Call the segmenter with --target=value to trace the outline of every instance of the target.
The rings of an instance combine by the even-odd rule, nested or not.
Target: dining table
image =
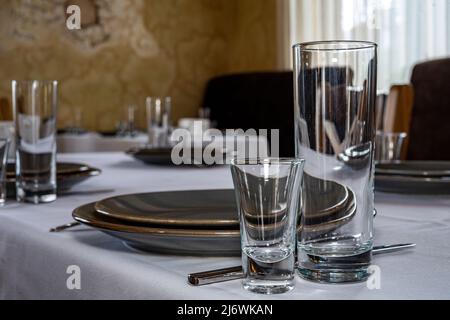
[[[243,290],[240,279],[197,287],[189,284],[186,277],[190,273],[240,265],[240,257],[212,257],[166,254],[140,251],[127,246],[120,240],[98,230],[82,225],[57,233],[48,231],[53,227],[71,222],[73,210],[82,205],[116,195],[135,193],[184,190],[224,189],[233,187],[230,169],[227,165],[210,167],[162,166],[144,164],[123,153],[115,152],[96,153],[71,153],[58,155],[58,161],[86,163],[102,170],[102,174],[78,185],[52,203],[37,205],[20,203],[10,200],[0,210],[0,299],[161,299],[196,300],[200,299],[223,300],[267,299],[450,299],[450,195],[427,195],[375,193],[375,203],[378,214],[374,220],[374,245],[405,243],[417,243],[415,248],[392,253],[373,256],[372,263],[380,273],[376,287],[365,282],[335,285],[324,284],[307,281],[296,276],[295,289],[288,293],[268,296],[251,293]],[[69,285],[75,269],[78,273],[79,286]]]

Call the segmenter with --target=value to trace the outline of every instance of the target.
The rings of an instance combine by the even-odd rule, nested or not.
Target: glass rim
[[[35,80],[26,79],[22,80],[12,80],[11,83],[14,84],[31,84],[35,83],[42,84],[54,84],[52,85],[58,84],[58,80]]]
[[[383,137],[401,137],[405,138],[409,135],[405,132],[385,132],[381,130],[377,130],[376,132],[376,136]]]
[[[292,157],[293,158],[285,157],[281,158],[273,157],[243,157],[241,158],[235,158],[231,159],[231,165],[247,165],[270,164],[284,164],[288,165],[297,164],[303,164],[305,163],[305,159]]]
[[[324,40],[322,41],[314,41],[298,43],[293,45],[293,49],[300,49],[300,51],[314,51],[312,52],[319,51],[355,51],[373,49],[377,48],[378,44],[374,42],[369,41],[357,40]],[[348,45],[348,47],[336,48],[326,48],[327,45]],[[319,47],[323,45],[325,47]],[[313,47],[318,46],[315,48]]]

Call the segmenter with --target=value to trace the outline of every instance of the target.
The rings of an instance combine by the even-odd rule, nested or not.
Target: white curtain
[[[416,63],[426,60],[443,57],[450,56],[450,0],[289,0],[291,39],[292,43],[321,40],[334,40],[338,39],[355,40],[367,40],[379,43],[379,89],[386,90],[394,83],[409,83],[412,68]]]

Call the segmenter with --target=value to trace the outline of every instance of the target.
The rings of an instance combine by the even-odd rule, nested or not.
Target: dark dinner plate
[[[152,149],[140,148],[132,148],[125,153],[134,157],[134,158],[143,162],[147,164],[168,165],[173,165],[171,157],[171,148],[156,148]]]
[[[200,227],[209,226],[214,227],[235,226],[239,225],[237,210],[235,201],[234,190],[228,189],[226,190],[198,190],[144,193],[117,196],[105,199],[100,201],[95,204],[95,209],[102,214],[118,219],[138,223],[143,223],[155,225],[178,226],[195,226]]]
[[[196,227],[182,226],[168,226],[134,222],[116,218],[101,213],[95,210],[95,203],[80,206],[72,212],[75,220],[121,240],[130,247],[146,251],[173,254],[211,256],[221,256],[240,255],[240,233],[238,225],[233,225],[221,227],[209,226]],[[353,218],[356,210],[353,193],[350,193],[351,202],[338,219],[315,225],[307,223],[301,227],[309,234],[325,233],[340,227]],[[210,192],[228,192],[228,196],[232,195],[231,190],[210,190]],[[237,211],[235,207],[233,211],[227,214],[237,216]],[[233,206],[234,199],[229,200],[233,200],[230,204],[226,204],[227,209]],[[201,219],[208,218],[206,212]],[[209,191],[199,191],[204,193]],[[215,205],[208,204],[212,207]]]
[[[397,161],[393,162],[382,162],[376,164],[375,179],[375,189],[382,192],[412,194],[450,194],[450,162],[446,161]]]
[[[385,175],[412,176],[410,177],[450,177],[450,161],[396,161],[394,162],[383,162],[376,164],[376,174]]]
[[[450,177],[444,177],[440,178],[436,177],[400,176],[402,175],[385,175],[377,174],[375,177],[375,190],[382,192],[406,194],[418,194],[439,195],[450,194]]]
[[[198,190],[144,193],[115,196],[100,201],[95,204],[95,209],[100,213],[113,218],[130,222],[175,227],[237,227],[239,223],[235,199],[234,190],[230,189],[223,190]],[[305,217],[309,223],[318,224],[338,220],[347,215],[347,210],[354,198],[349,197],[350,191],[337,183],[327,184],[328,189],[320,194],[321,199],[315,199],[318,188],[306,190],[307,196],[305,202]],[[276,221],[276,216],[265,215],[266,219]],[[256,220],[262,218],[258,215],[254,217]],[[317,186],[312,182],[309,186]]]
[[[101,170],[96,168],[91,167],[85,164],[77,163],[61,162],[57,162],[57,182],[58,192],[62,192],[66,191],[70,189],[75,185],[80,183],[94,176],[98,176],[101,172]],[[9,163],[7,170],[7,196],[11,198],[15,196],[15,164]]]
[[[138,147],[130,149],[125,153],[147,164],[156,165],[162,165],[166,166],[175,165],[172,159],[172,148],[146,148]],[[203,147],[200,154],[201,156],[199,159],[195,158],[196,154],[195,150],[191,148],[191,164],[183,164],[181,165],[202,166],[212,166],[212,165],[206,164],[203,160]],[[225,154],[226,153],[222,152],[222,158],[225,162]],[[218,149],[215,149],[212,156],[214,156],[214,152]],[[214,165],[218,164],[213,164]]]
[[[126,222],[99,213],[95,211],[94,203],[79,207],[73,211],[73,218],[77,221],[104,232],[123,241],[130,246],[142,250],[171,254],[184,254],[206,256],[227,256],[240,254],[240,233],[238,228],[230,229],[205,229],[171,228]]]

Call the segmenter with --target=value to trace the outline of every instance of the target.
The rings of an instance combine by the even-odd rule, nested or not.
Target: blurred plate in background
[[[383,192],[407,194],[428,194],[432,195],[443,194],[450,194],[450,177],[438,178],[393,175],[385,175],[377,174],[375,177],[375,190]]]
[[[101,170],[96,168],[91,167],[85,164],[78,163],[58,162],[57,165],[57,184],[58,192],[62,192],[66,191],[70,189],[75,185],[80,183],[92,177],[97,176],[101,174]],[[11,198],[15,197],[15,163],[9,163],[7,170],[7,196]]]
[[[383,162],[376,164],[376,174],[385,175],[414,176],[421,177],[450,177],[450,162],[442,161],[397,161],[393,162]]]

